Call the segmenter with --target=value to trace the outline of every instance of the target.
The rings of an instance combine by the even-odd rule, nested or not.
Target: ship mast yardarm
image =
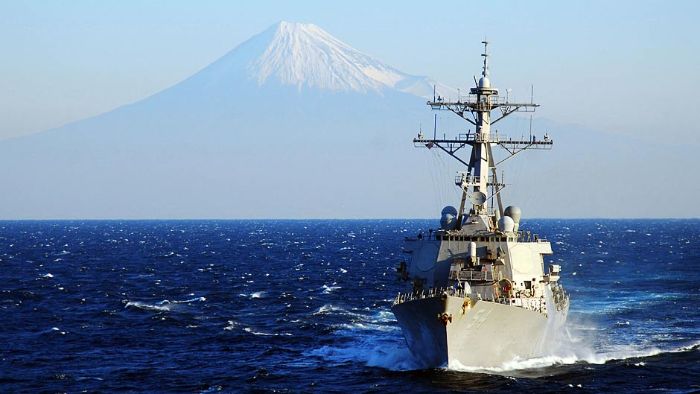
[[[458,176],[455,183],[462,188],[462,198],[456,222],[458,227],[461,227],[467,197],[471,195],[472,214],[494,216],[494,224],[505,214],[500,192],[506,185],[499,182],[491,145],[495,144],[505,149],[511,157],[525,149],[551,149],[553,142],[549,137],[539,141],[531,137],[526,140],[516,140],[501,138],[497,135],[491,136],[491,126],[514,112],[533,112],[540,105],[534,103],[510,102],[508,98],[504,99],[498,95],[498,89],[491,87],[488,64],[488,41],[481,41],[484,45],[482,76],[471,90],[465,101],[460,97],[455,101],[449,101],[439,96],[435,97],[427,103],[433,110],[449,110],[476,127],[475,133],[462,134],[453,139],[427,139],[421,134],[413,140],[415,145],[421,147],[438,147],[468,167],[467,171]],[[457,155],[457,151],[468,145],[472,147],[470,158],[466,161]],[[498,206],[490,211],[488,202],[495,196]],[[493,110],[500,110],[495,119],[491,119]]]

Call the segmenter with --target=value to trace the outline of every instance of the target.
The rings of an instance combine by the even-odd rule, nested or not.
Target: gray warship
[[[455,185],[462,190],[459,208],[448,206],[441,211],[440,229],[419,233],[416,237],[406,238],[403,261],[397,270],[399,277],[407,282],[408,291],[397,294],[391,307],[412,354],[425,368],[452,367],[497,368],[509,362],[544,356],[565,319],[569,306],[569,297],[559,282],[561,267],[553,263],[545,269],[545,256],[553,254],[551,244],[545,238],[520,229],[521,209],[515,206],[503,207],[501,192],[506,185],[498,180],[496,165],[524,150],[533,149],[551,149],[554,141],[546,134],[539,139],[531,134],[526,138],[507,138],[492,130],[492,126],[514,112],[533,112],[539,105],[532,102],[510,102],[507,94],[505,98],[490,84],[488,42],[484,41],[482,76],[466,96],[453,101],[437,96],[427,103],[434,110],[449,110],[472,124],[476,130],[451,138],[425,137],[421,131],[413,141],[415,146],[441,150],[467,167],[456,175]],[[505,158],[496,163],[492,151],[494,145],[506,151]]]

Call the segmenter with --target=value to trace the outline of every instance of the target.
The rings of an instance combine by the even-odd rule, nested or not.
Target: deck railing
[[[446,296],[452,296],[466,298],[471,296],[471,293],[466,293],[463,289],[448,287],[446,288],[433,288],[415,292],[399,293],[393,301],[393,305],[396,305],[411,301],[423,299],[434,298]],[[479,299],[479,301],[491,302],[518,307],[529,310],[541,313],[547,315],[547,306],[544,297],[539,298],[520,296],[517,297],[503,297],[491,299]]]

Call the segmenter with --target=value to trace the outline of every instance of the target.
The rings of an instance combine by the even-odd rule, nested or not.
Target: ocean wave
[[[231,331],[237,328],[240,324],[237,322],[233,320],[228,320],[227,322],[228,324],[225,328],[224,326],[224,330]]]
[[[180,301],[171,301],[171,303],[176,304],[180,304],[198,302],[202,302],[206,301],[206,298],[202,296],[203,297],[198,297],[186,300]]]
[[[239,296],[251,299],[260,299],[265,297],[267,293],[266,291],[255,291],[257,292],[245,293],[240,293]]]
[[[324,284],[321,288],[323,294],[329,294],[334,291],[343,288],[340,286],[328,286]]]
[[[275,332],[271,333],[258,330],[251,327],[244,327],[242,331],[258,336],[291,336],[294,334],[284,332],[280,333]],[[233,331],[238,329],[242,326],[239,322],[232,320],[227,321],[228,324],[223,329],[227,331]]]
[[[334,327],[339,329],[353,332],[358,331],[382,331],[387,332],[396,331],[400,331],[400,328],[397,326],[391,326],[383,324],[370,323],[360,322],[354,323],[346,323],[335,325]]]
[[[125,305],[125,309],[130,307],[144,310],[157,311],[170,311],[173,305],[169,301],[165,300],[158,303],[153,303],[151,304],[143,302],[137,301],[128,301]]]
[[[344,338],[339,345],[328,345],[309,351],[307,355],[321,359],[325,362],[339,363],[358,362],[371,367],[378,367],[390,370],[401,371],[420,369],[421,365],[409,352],[399,327],[395,323],[395,319],[392,312],[386,309],[382,309],[367,313],[360,313],[347,310],[331,304],[325,304],[316,311],[313,315],[335,315],[347,317],[348,321],[333,325],[336,330],[334,334]]]
[[[321,315],[334,313],[343,314],[349,314],[350,312],[340,307],[335,306],[331,304],[324,304],[324,305],[318,308],[313,314],[314,315]]]
[[[325,346],[306,352],[306,355],[320,359],[325,363],[335,363],[339,364],[351,362],[356,363],[361,363],[370,367],[377,367],[394,371],[404,371],[421,369],[422,367],[406,347],[402,335],[379,333],[375,335],[355,336],[353,341],[337,346]]]
[[[256,331],[252,328],[248,327],[244,327],[244,331],[252,334],[258,336],[290,336],[294,335],[290,333],[269,333],[260,331]]]
[[[396,321],[396,319],[394,315],[391,311],[387,310],[381,310],[371,317],[373,322],[392,322]]]
[[[349,310],[330,304],[324,304],[313,313],[312,316],[327,315],[331,315],[344,316],[348,317],[348,321],[334,325],[336,328],[348,330],[368,330],[391,331],[398,328],[394,325],[385,324],[395,322],[395,318],[392,312],[388,310],[381,309],[373,313],[363,313]]]
[[[55,334],[66,335],[66,331],[64,331],[57,327],[50,327],[52,328],[39,332],[39,334]]]
[[[159,302],[154,303],[150,303],[138,301],[127,301],[124,308],[130,308],[128,307],[144,310],[163,312],[171,311],[177,306],[181,304],[187,304],[195,302],[202,302],[206,301],[206,297],[198,297],[194,298],[180,301],[176,300],[172,301],[166,299]]]

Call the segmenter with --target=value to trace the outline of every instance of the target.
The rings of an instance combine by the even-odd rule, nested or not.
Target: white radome
[[[479,87],[482,88],[490,88],[491,86],[490,81],[488,77],[481,77],[479,80]]]

